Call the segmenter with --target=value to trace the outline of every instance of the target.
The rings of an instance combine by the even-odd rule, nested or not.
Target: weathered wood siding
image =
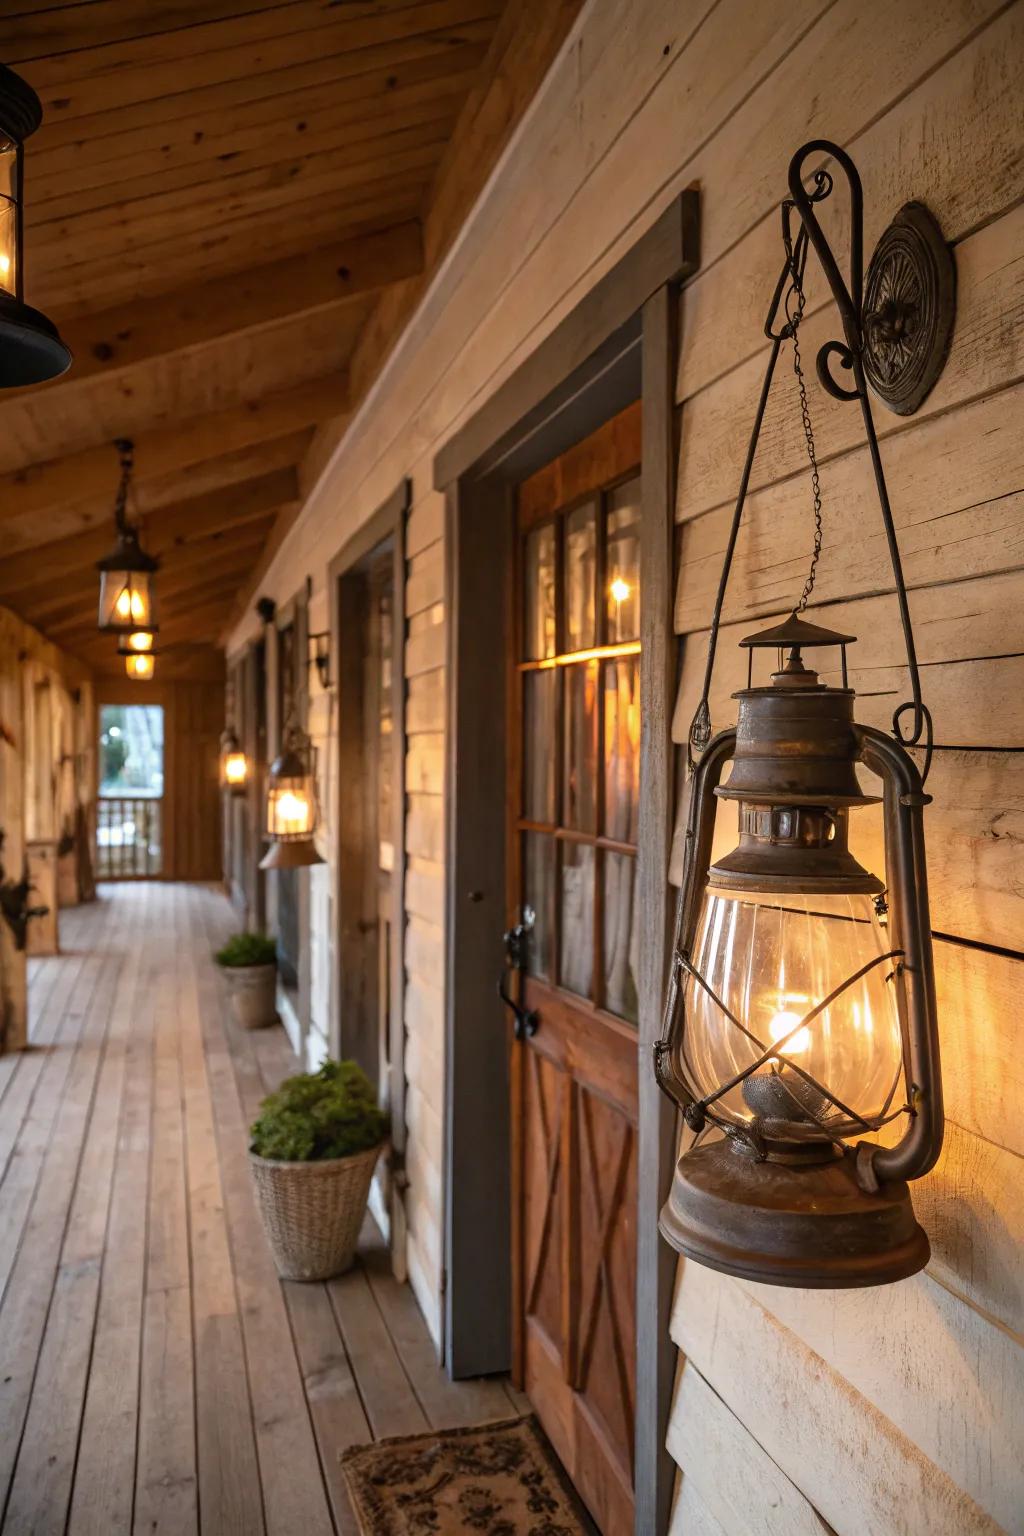
[[[91,676],[85,668],[8,610],[0,608],[0,861],[4,881],[17,883],[26,871],[33,885],[30,904],[48,906],[47,916],[30,920],[26,949],[18,950],[7,922],[0,922],[0,1053],[25,1046],[27,1039],[26,953],[47,954],[57,951],[57,906],[74,904],[79,896],[75,853],[58,860],[58,844],[63,834],[83,829],[91,840],[94,821],[96,747]]]
[[[741,1285],[689,1266],[681,1275],[673,1330],[684,1356],[669,1445],[683,1472],[674,1529],[779,1535],[820,1530],[819,1512],[840,1534],[1024,1530],[1024,1478],[1012,1440],[1022,1421],[1021,1139],[1024,1069],[1014,1043],[1022,984],[1019,861],[1022,732],[1021,421],[1024,166],[1019,85],[1024,57],[1024,6],[988,0],[809,0],[795,7],[780,0],[594,0],[583,13],[464,231],[269,572],[265,590],[283,600],[311,573],[319,602],[328,559],[405,475],[414,483],[408,530],[407,976],[410,1276],[436,1338],[440,1329],[442,1197],[445,627],[442,500],[430,489],[433,456],[686,185],[702,189],[702,269],[683,294],[679,374],[681,567],[677,620],[684,653],[677,740],[692,714],[715,572],[763,362],[762,316],[779,261],[777,209],[791,152],[808,137],[833,136],[853,152],[866,183],[867,249],[904,200],[925,199],[955,246],[961,295],[953,351],[943,379],[915,418],[880,417],[936,738],[930,849],[950,1128],[945,1156],[919,1196],[936,1252],[929,1273],[878,1296],[801,1296]],[[851,659],[865,717],[883,723],[907,690],[895,613],[856,411],[811,389],[827,512],[815,616],[862,635]],[[801,583],[811,525],[793,383],[783,371],[766,423],[720,651],[715,723],[726,722],[738,626],[786,611]],[[329,884],[313,875],[314,1019],[329,1012]],[[812,259],[803,346],[807,357],[838,328]],[[828,219],[841,251],[845,228],[841,194]]]

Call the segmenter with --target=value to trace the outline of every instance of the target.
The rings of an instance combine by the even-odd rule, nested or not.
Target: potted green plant
[[[238,1023],[247,1030],[276,1023],[276,979],[277,971],[275,939],[260,933],[239,933],[232,937],[214,956],[227,981],[234,1014]]]
[[[257,1199],[280,1276],[296,1280],[322,1280],[341,1273],[350,1268],[366,1208],[374,1167],[388,1131],[387,1117],[377,1104],[374,1088],[361,1068],[353,1061],[328,1061],[315,1073],[292,1076],[262,1102],[260,1115],[251,1128],[250,1161]]]

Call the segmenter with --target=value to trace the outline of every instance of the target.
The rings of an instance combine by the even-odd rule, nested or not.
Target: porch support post
[[[673,625],[674,515],[676,468],[676,431],[674,397],[679,296],[676,284],[665,284],[646,301],[642,315],[642,480],[643,512],[641,547],[641,724],[639,838],[638,1222],[637,1226],[635,1500],[635,1531],[643,1534],[667,1532],[674,1481],[674,1467],[665,1446],[675,1367],[675,1352],[669,1332],[676,1255],[658,1236],[658,1213],[669,1191],[676,1152],[677,1130],[674,1110],[655,1082],[651,1054],[660,1029],[660,1014],[670,945],[671,907],[668,877],[673,820],[674,766],[671,720],[677,673],[678,648]]]

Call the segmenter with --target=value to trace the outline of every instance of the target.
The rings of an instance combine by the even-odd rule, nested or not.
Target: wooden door
[[[515,1351],[518,1374],[554,1446],[605,1536],[632,1532],[635,1351],[637,1016],[635,901],[640,729],[639,652],[640,407],[635,405],[518,488],[517,637],[512,684],[515,748],[510,778],[510,916],[527,927],[521,1001],[537,1015],[537,1031],[513,1047],[513,1214]]]

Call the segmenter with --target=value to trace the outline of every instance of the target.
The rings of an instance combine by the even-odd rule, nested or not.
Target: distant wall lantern
[[[155,658],[152,652],[137,653],[125,656],[125,668],[127,676],[133,680],[146,681],[153,679],[155,669]]]
[[[98,626],[101,631],[124,635],[147,632],[151,634],[158,629],[155,584],[155,575],[159,568],[159,560],[145,552],[140,546],[138,529],[127,521],[127,503],[131,491],[133,468],[133,444],[127,440],[119,440],[116,445],[119,454],[121,473],[115,504],[116,543],[110,554],[97,562],[100,580]]]
[[[893,410],[912,410],[941,372],[952,323],[951,258],[927,212],[914,204],[913,238],[886,233],[869,269],[867,306],[861,283],[862,194],[855,166],[838,146],[819,140],[794,156],[782,221],[786,257],[765,330],[774,342],[752,434],[716,603],[702,697],[690,730],[691,778],[684,868],[663,1037],[655,1051],[656,1075],[697,1138],[678,1163],[660,1231],[679,1252],[716,1269],[769,1283],[809,1287],[849,1287],[886,1283],[914,1274],[929,1260],[929,1241],[914,1216],[907,1182],[928,1172],[942,1149],[943,1115],[923,829],[932,724],[921,691],[898,548],[867,390],[868,378]],[[912,698],[894,714],[891,734],[855,722],[845,649],[852,639],[804,619],[821,545],[821,504],[815,452],[797,339],[804,306],[803,271],[809,242],[814,245],[843,318],[845,341],[827,343],[818,356],[819,379],[833,397],[861,402],[906,641]],[[814,495],[815,537],[810,572],[797,608],[786,621],[748,637],[748,686],[738,693],[738,726],[711,738],[709,698],[719,623],[748,480],[776,360],[786,340],[792,340]],[[803,186],[803,163],[810,153],[826,154],[842,168],[852,190],[851,290],[847,290],[813,210],[834,188],[829,172],[818,170],[810,193]],[[885,880],[862,867],[847,846],[850,816],[873,801],[857,780],[858,764],[880,777],[884,792]],[[711,863],[718,798],[738,803],[739,842],[731,852]],[[804,661],[805,650],[839,650],[839,684],[825,685]],[[763,650],[777,651],[779,662],[768,683],[754,677],[754,656]],[[828,370],[834,356],[851,372],[853,388],[836,383]],[[902,1117],[902,1136],[878,1134]],[[923,773],[907,749],[922,746]],[[794,209],[802,226],[790,234]],[[896,330],[909,340],[894,348]]]
[[[315,754],[308,736],[296,726],[292,725],[285,729],[281,753],[270,766],[268,777],[266,834],[271,844],[259,867],[267,869],[310,866],[323,862],[312,840],[319,818],[315,778]]]
[[[42,120],[41,102],[33,89],[10,69],[0,64],[0,387],[21,387],[50,380],[65,372],[71,363],[71,354],[50,319],[24,301],[25,254],[24,249],[24,141],[38,128]]]
[[[235,796],[245,795],[248,783],[248,760],[234,730],[229,727],[224,732],[221,738],[220,780],[221,786]]]
[[[320,685],[323,690],[328,690],[331,685],[330,660],[330,631],[309,634],[308,638],[310,647],[310,660],[315,665]]]

